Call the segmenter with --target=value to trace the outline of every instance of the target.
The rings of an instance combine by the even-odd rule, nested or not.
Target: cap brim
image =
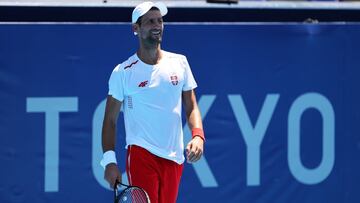
[[[165,16],[167,14],[168,10],[165,4],[161,2],[156,2],[155,4],[154,2],[154,7],[158,8],[159,9],[162,16]]]
[[[132,18],[132,23],[136,23],[137,19],[144,15],[153,7],[157,8],[159,10],[161,15],[164,16],[167,14],[168,10],[165,4],[161,2],[155,2],[157,3],[149,2],[144,2],[136,7],[133,11]]]

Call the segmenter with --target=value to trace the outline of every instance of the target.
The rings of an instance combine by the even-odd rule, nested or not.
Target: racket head
[[[146,192],[146,191],[139,187],[135,186],[131,186],[116,182],[115,186],[114,187],[114,203],[150,203],[150,200],[148,195]],[[123,186],[126,188],[119,193],[118,187],[117,186],[119,185]]]

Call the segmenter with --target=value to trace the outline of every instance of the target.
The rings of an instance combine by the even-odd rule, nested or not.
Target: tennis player
[[[164,28],[163,17],[168,11],[163,3],[144,2],[135,7],[132,14],[132,28],[139,41],[139,47],[136,53],[131,56],[125,61],[114,68],[109,80],[109,88],[103,125],[102,135],[103,157],[101,164],[105,169],[105,178],[112,188],[116,180],[121,181],[121,173],[118,168],[115,155],[116,125],[120,108],[123,107],[126,136],[127,159],[126,168],[129,184],[143,188],[149,195],[151,203],[176,203],[179,185],[185,159],[184,150],[181,113],[183,104],[185,109],[187,121],[192,132],[192,139],[186,146],[187,162],[192,163],[198,161],[202,155],[205,140],[200,112],[198,108],[194,91],[197,86],[186,57],[182,55],[168,52],[161,49],[162,36]]]

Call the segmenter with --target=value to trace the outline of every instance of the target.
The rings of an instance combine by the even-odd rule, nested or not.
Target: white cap
[[[162,16],[164,16],[167,14],[168,10],[164,3],[160,2],[152,3],[154,2],[144,2],[136,6],[132,13],[132,22],[133,24],[137,22],[138,18],[139,18],[145,14],[153,7],[154,7],[158,8]]]

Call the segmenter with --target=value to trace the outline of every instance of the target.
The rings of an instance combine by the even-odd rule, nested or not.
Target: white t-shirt
[[[187,91],[196,88],[197,86],[186,58],[185,56],[164,51],[162,51],[163,56],[160,62],[155,65],[146,64],[140,60],[136,53],[128,59],[114,68],[109,81],[109,95],[118,100],[123,102],[123,106],[126,135],[126,147],[129,145],[137,145],[146,149],[157,156],[174,161],[180,165],[185,161],[183,153],[184,149],[182,125],[181,113],[182,105],[182,91]]]

